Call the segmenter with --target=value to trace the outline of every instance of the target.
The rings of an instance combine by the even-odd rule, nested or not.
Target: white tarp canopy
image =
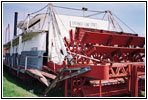
[[[78,27],[88,28],[99,29],[107,30],[108,28],[108,21],[95,19],[83,17],[73,16],[63,15],[55,14],[53,7],[50,4],[50,10],[48,19],[48,23],[51,23],[48,25],[49,33],[49,39],[48,52],[48,56],[49,56],[51,61],[60,65],[62,64],[66,56],[67,57],[68,57],[70,61],[71,57],[68,53],[67,53],[63,38],[66,37],[68,40],[69,38],[69,30],[72,29],[75,31],[75,28]],[[61,52],[62,50],[63,54]]]

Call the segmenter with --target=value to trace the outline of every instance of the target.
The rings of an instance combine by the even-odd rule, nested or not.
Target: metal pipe
[[[7,26],[8,32],[8,41],[10,41],[10,25],[8,23],[8,28]]]
[[[7,30],[8,28],[6,26],[5,37],[5,43],[7,43]]]
[[[14,21],[14,36],[18,35],[17,34],[17,24],[18,16],[18,12],[15,12]]]
[[[25,62],[25,70],[27,70],[27,62],[28,58],[27,60],[28,57],[26,55]]]

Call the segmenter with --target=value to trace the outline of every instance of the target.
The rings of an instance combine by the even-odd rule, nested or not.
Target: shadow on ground
[[[44,96],[44,92],[46,88],[46,86],[41,83],[37,80],[28,81],[24,81],[20,79],[16,76],[12,75],[12,73],[10,73],[10,70],[6,68],[4,68],[3,75],[9,82],[13,83],[22,88],[30,92],[35,94],[40,97],[43,97]],[[52,89],[51,92],[50,91],[47,95],[47,97],[64,97],[64,87],[62,86],[60,87],[59,87],[56,89]]]

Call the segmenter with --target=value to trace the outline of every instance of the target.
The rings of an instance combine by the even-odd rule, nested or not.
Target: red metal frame
[[[140,82],[139,86],[138,85],[138,76],[141,75],[145,75],[145,64],[143,60],[143,59],[145,55],[145,48],[143,48],[143,47],[145,43],[145,38],[143,37],[139,37],[135,34],[124,33],[107,31],[81,28],[77,28],[75,34],[71,29],[70,34],[70,40],[69,42],[64,38],[68,48],[66,49],[71,51],[72,52],[80,54],[75,57],[77,58],[73,60],[76,64],[72,66],[69,66],[69,68],[90,66],[91,67],[91,71],[86,73],[79,76],[79,78],[83,77],[90,77],[94,79],[98,79],[100,80],[99,87],[95,88],[97,90],[93,90],[93,87],[89,84],[83,84],[81,88],[76,85],[72,84],[75,80],[71,80],[71,87],[77,87],[75,91],[74,92],[74,88],[71,88],[71,90],[72,94],[76,94],[73,96],[106,96],[117,95],[125,93],[131,93],[133,97],[134,96],[138,96],[138,88],[142,86],[144,82]],[[101,84],[102,80],[106,80],[110,79],[117,80],[115,79],[120,78],[126,81],[124,82],[126,83],[121,83],[119,84],[102,86]],[[84,56],[93,58],[99,60],[97,61],[88,58],[82,57]],[[98,91],[96,95],[94,91]],[[83,95],[79,92],[82,91]],[[77,95],[77,93],[81,94],[82,95]],[[86,78],[87,82],[89,80]],[[91,95],[86,95],[88,94],[93,94]]]

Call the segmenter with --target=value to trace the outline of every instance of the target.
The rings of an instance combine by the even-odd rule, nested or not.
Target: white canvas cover
[[[48,23],[50,23],[48,27],[49,31],[49,41],[48,50],[48,54],[50,58],[50,61],[52,61],[57,64],[61,65],[63,62],[66,56],[67,57],[68,55],[69,61],[71,57],[72,56],[67,54],[66,48],[64,44],[64,40],[63,40],[65,36],[68,40],[69,38],[69,30],[73,29],[75,32],[75,28],[78,27],[88,28],[99,29],[107,30],[108,28],[108,21],[101,20],[88,18],[84,17],[72,16],[63,15],[55,14],[51,6],[49,16]],[[62,49],[63,55],[61,52]]]
[[[48,54],[49,56],[51,61],[60,65],[62,65],[65,57],[68,56],[65,45],[64,46],[64,42],[61,34],[57,23],[56,24],[56,19],[54,15],[54,13],[51,8],[51,11],[49,15],[50,16],[48,22],[49,20],[49,39]],[[63,54],[61,52],[62,50]]]

